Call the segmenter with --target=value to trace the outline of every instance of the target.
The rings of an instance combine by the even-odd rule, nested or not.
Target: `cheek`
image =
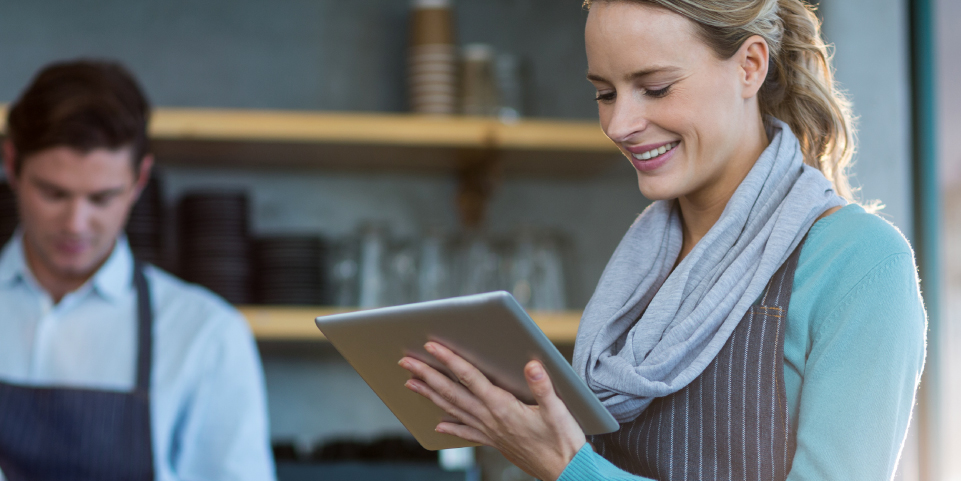
[[[106,206],[96,211],[95,220],[96,228],[105,231],[119,231],[125,225],[134,201],[133,196],[117,199]]]
[[[731,101],[737,97],[730,92],[730,87],[718,78],[690,90],[691,94],[685,101],[684,106],[677,109],[677,115],[685,117],[683,121],[689,126],[689,134],[696,140],[695,145],[688,145],[695,150],[690,152],[700,157],[712,157],[720,151],[725,149],[725,139],[730,137],[730,131],[741,128],[743,123],[738,114],[740,110],[737,103]]]
[[[56,202],[45,197],[36,192],[31,191],[27,191],[22,193],[18,198],[18,206],[20,213],[21,222],[28,221],[34,221],[33,223],[45,222],[53,220],[62,215],[65,204],[64,202]]]
[[[597,102],[599,121],[603,132],[604,131],[607,136],[609,126],[612,118],[613,112],[613,105]]]
[[[744,101],[740,98],[736,83],[732,82],[730,74],[725,76],[722,72],[711,79],[702,89],[703,97],[701,101],[705,109],[710,109],[711,116],[719,127],[731,126],[731,122],[736,122],[744,108]]]

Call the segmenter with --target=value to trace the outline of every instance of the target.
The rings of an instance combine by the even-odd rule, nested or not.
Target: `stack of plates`
[[[248,203],[245,193],[193,193],[185,196],[180,203],[180,224],[181,242],[180,247],[181,271],[185,279],[205,286],[235,304],[249,303],[251,273],[249,241],[247,235],[247,219]]]
[[[256,275],[255,289],[257,301],[267,304],[287,304],[316,305],[324,302],[324,268],[325,248],[320,238],[313,236],[278,236],[259,239],[255,245]]]
[[[0,182],[0,247],[5,244],[12,236],[18,224],[18,215],[15,195],[6,182]]]
[[[150,180],[138,200],[132,208],[126,227],[126,232],[130,246],[136,258],[155,265],[160,263],[162,252],[163,205],[159,185],[155,175]]]

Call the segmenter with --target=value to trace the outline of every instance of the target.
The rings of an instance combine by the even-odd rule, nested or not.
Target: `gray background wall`
[[[97,0],[82,2],[51,0],[36,2],[0,0],[0,101],[11,101],[39,67],[53,60],[80,56],[113,57],[124,61],[139,76],[156,105],[368,111],[404,111],[404,50],[408,2],[397,0],[280,0],[266,3],[249,0],[163,1]],[[908,235],[911,229],[909,107],[906,0],[824,0],[825,36],[837,45],[838,78],[851,95],[861,119],[861,146],[855,173],[865,198],[883,200],[888,217]],[[396,232],[407,233],[431,223],[454,229],[457,220],[451,202],[455,187],[451,178],[439,176],[333,174],[320,171],[260,171],[177,167],[166,170],[166,192],[171,202],[183,190],[210,185],[244,186],[251,189],[255,208],[254,229],[260,232],[295,230],[338,234],[351,231],[365,218],[386,218]],[[460,0],[456,2],[460,41],[485,42],[520,55],[528,62],[529,112],[538,116],[596,119],[592,88],[586,81],[580,0]],[[609,173],[586,180],[508,179],[491,201],[490,230],[506,232],[523,223],[560,229],[572,238],[578,260],[573,276],[579,286],[572,303],[582,307],[622,232],[645,204],[627,163]],[[318,349],[273,347],[264,355],[271,400],[272,431],[276,438],[316,439],[352,430],[370,434],[400,427],[345,365]]]

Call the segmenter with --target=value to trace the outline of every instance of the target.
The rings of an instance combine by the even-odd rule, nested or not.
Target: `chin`
[[[79,255],[58,255],[53,258],[53,263],[52,267],[61,275],[67,277],[86,277],[92,274],[100,263],[101,257],[91,252],[87,252]]]
[[[55,267],[61,276],[74,278],[83,277],[87,277],[92,274],[95,267],[95,264],[86,260],[80,261],[58,262]]]
[[[646,177],[639,173],[638,176],[638,186],[641,193],[644,197],[652,201],[663,200],[676,199],[679,195],[676,190],[664,185],[665,183],[649,177]]]

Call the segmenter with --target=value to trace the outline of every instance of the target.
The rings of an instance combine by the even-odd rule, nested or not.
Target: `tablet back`
[[[405,355],[413,356],[454,377],[422,348],[431,339],[448,347],[476,366],[495,384],[509,391],[526,403],[534,403],[523,374],[524,366],[532,359],[541,360],[549,374],[559,396],[566,404],[586,434],[599,434],[615,431],[619,427],[617,422],[578,376],[560,353],[508,292],[496,292],[320,317],[316,318],[316,324],[332,344],[354,368],[425,449],[434,450],[475,445],[459,438],[434,432],[435,425],[450,418],[429,400],[407,389],[404,384],[411,376],[396,363]]]

